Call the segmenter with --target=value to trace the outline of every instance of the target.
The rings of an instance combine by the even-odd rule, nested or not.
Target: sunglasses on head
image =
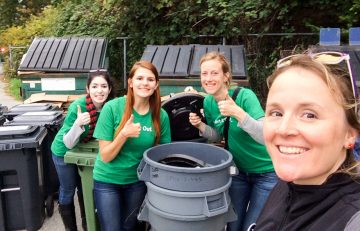
[[[344,61],[346,63],[350,78],[352,87],[352,91],[355,99],[357,99],[358,95],[356,83],[356,81],[353,76],[350,64],[350,55],[339,52],[329,51],[325,51],[327,52],[312,53],[308,53],[309,56],[314,60],[323,64],[328,65],[335,65],[339,64]],[[300,55],[291,55],[281,59],[277,62],[277,68],[283,67],[291,64],[292,58],[299,56]],[[355,102],[355,112],[357,112],[357,106]]]
[[[89,73],[100,72],[107,72],[107,69],[92,69],[94,70],[89,70]]]

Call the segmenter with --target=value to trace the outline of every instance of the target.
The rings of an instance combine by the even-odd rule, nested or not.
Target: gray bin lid
[[[42,127],[35,126],[29,125],[22,126],[4,126],[0,127],[0,151],[13,150],[27,148],[35,148],[40,146],[43,140],[47,134],[46,128]]]
[[[181,77],[186,78],[200,75],[200,58],[206,53],[212,51],[218,51],[224,53],[231,65],[233,77],[235,79],[246,79],[247,77],[245,56],[244,47],[243,45],[229,46],[231,45],[148,45],[145,49],[143,54],[140,60],[146,60],[152,62],[156,67],[159,73],[160,78],[175,77]]]
[[[34,38],[18,69],[20,71],[31,71],[54,72],[87,72],[94,69],[101,69],[105,68],[105,61],[107,44],[107,40],[104,38],[78,37],[74,37],[70,38]]]

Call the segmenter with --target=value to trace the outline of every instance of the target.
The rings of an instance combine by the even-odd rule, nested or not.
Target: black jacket
[[[344,230],[347,223],[354,214],[360,210],[360,183],[355,181],[347,174],[338,173],[333,175],[322,185],[296,185],[292,183],[288,183],[281,181],[274,187],[257,221],[255,231],[301,231],[320,231],[324,230],[329,231],[335,231]]]

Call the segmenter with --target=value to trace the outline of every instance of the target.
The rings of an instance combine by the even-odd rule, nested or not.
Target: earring
[[[353,149],[354,148],[354,144],[353,143],[349,143],[351,144],[348,144],[347,148],[349,149]]]

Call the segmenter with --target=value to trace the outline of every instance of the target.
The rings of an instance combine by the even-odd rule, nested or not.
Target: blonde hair
[[[358,102],[354,97],[349,72],[344,70],[340,65],[326,65],[313,59],[308,54],[300,54],[298,55],[294,55],[286,65],[282,65],[275,70],[267,79],[267,84],[270,90],[272,85],[276,80],[277,77],[281,74],[292,68],[301,68],[313,72],[323,80],[327,85],[330,91],[339,105],[343,107],[348,124],[360,134],[360,123],[357,116],[357,112],[354,110],[355,106]],[[352,150],[348,149],[345,162],[339,171],[340,172],[346,173],[355,177],[359,177],[360,171],[360,162],[355,160]]]
[[[207,53],[204,55],[202,57],[200,61],[200,65],[204,62],[212,60],[216,60],[220,62],[222,69],[222,70],[224,74],[228,74],[228,82],[227,80],[226,85],[228,88],[230,87],[232,82],[232,78],[231,67],[229,62],[224,55],[224,54],[214,51]]]

